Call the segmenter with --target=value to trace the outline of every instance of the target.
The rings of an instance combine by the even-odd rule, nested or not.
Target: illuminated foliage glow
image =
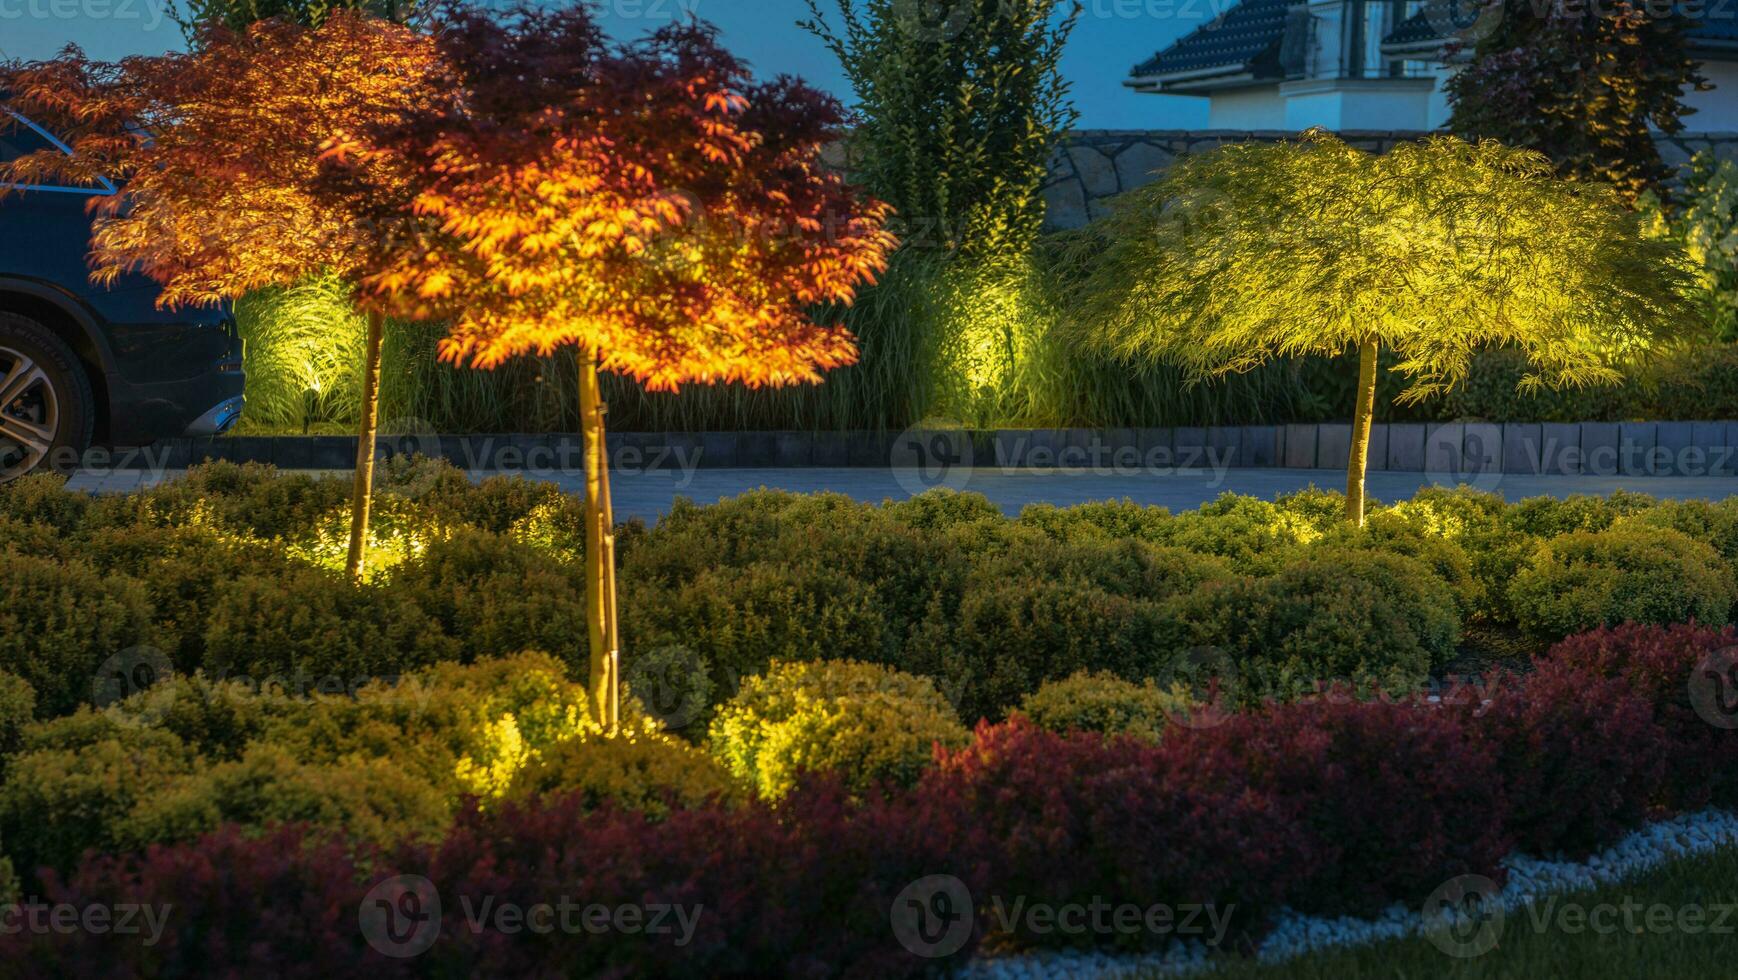
[[[441,354],[449,360],[491,368],[516,355],[575,345],[596,355],[604,369],[631,375],[652,390],[673,390],[683,383],[733,381],[755,386],[817,381],[821,371],[854,362],[856,345],[844,329],[814,322],[806,307],[852,301],[856,288],[882,269],[892,244],[882,204],[858,200],[840,177],[821,166],[820,151],[842,116],[833,100],[791,78],[757,84],[704,26],[667,27],[632,45],[610,47],[585,7],[493,13],[456,10],[438,31],[447,98],[402,127],[374,132],[338,147],[333,155],[362,168],[390,170],[419,185],[413,208],[438,224],[445,246],[406,254],[365,281],[378,301],[411,318],[450,314],[456,322]]]
[[[1445,137],[1405,144],[1380,157],[1357,151],[1326,133],[1312,132],[1298,142],[1238,145],[1180,159],[1159,181],[1126,195],[1084,247],[1102,251],[1082,302],[1093,341],[1121,355],[1171,357],[1202,376],[1248,370],[1274,357],[1337,354],[1370,340],[1399,359],[1395,367],[1414,381],[1400,399],[1414,402],[1463,380],[1475,350],[1511,344],[1525,351],[1532,367],[1524,386],[1618,383],[1623,357],[1658,346],[1693,325],[1696,316],[1681,298],[1681,251],[1672,243],[1642,239],[1638,222],[1608,187],[1557,180],[1544,156],[1487,142],[1476,145]]]

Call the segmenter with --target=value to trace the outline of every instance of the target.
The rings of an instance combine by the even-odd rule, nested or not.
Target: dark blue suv
[[[235,424],[243,404],[242,346],[232,317],[224,310],[161,311],[156,308],[157,286],[141,275],[126,275],[109,288],[92,285],[87,264],[91,227],[86,206],[92,195],[114,194],[114,186],[92,187],[29,186],[0,196],[0,482],[34,470],[74,468],[89,446],[132,447],[171,437],[217,435]],[[48,132],[0,108],[0,161],[46,148],[67,149]]]

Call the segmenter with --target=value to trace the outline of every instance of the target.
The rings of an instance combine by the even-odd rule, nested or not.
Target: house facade
[[[1134,68],[1125,84],[1139,92],[1208,98],[1210,129],[1296,131],[1316,126],[1334,130],[1433,130],[1445,125],[1450,114],[1443,83],[1459,68],[1465,47],[1488,26],[1474,0],[1239,0],[1234,7]],[[1685,119],[1687,132],[1738,132],[1738,12],[1727,17],[1701,17],[1691,32],[1692,54],[1713,86],[1711,91],[1686,93],[1685,102],[1697,111]]]

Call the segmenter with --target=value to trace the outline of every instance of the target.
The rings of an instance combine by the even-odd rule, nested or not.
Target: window
[[[26,154],[49,148],[51,144],[32,128],[19,127],[0,133],[0,162],[10,162]]]
[[[70,152],[67,147],[34,124],[20,116],[13,116],[6,125],[0,126],[0,162],[9,162],[27,154],[47,149],[57,148],[64,152]],[[31,190],[72,193],[106,195],[115,193],[115,186],[107,180],[101,180],[96,185],[70,186],[28,185]]]

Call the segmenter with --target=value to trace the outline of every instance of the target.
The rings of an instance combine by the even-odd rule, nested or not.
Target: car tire
[[[65,473],[74,469],[92,440],[96,410],[94,393],[86,371],[74,352],[41,323],[16,314],[0,312],[0,484],[30,473],[50,470]]]

